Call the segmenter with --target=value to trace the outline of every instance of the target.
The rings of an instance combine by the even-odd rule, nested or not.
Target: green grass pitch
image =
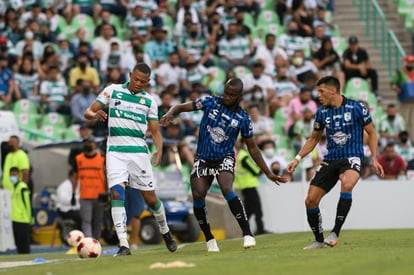
[[[77,255],[68,255],[63,252],[46,253],[25,255],[6,255],[0,256],[0,274],[49,275],[71,274],[75,275],[86,274],[100,275],[109,274],[165,274],[172,275],[193,274],[224,275],[237,274],[251,274],[255,275],[266,274],[346,274],[350,275],[361,274],[414,274],[414,229],[403,229],[399,230],[346,230],[341,233],[340,240],[336,247],[307,251],[302,250],[312,239],[312,232],[301,233],[275,234],[264,235],[256,237],[257,245],[254,249],[242,249],[242,239],[236,239],[217,241],[221,251],[217,253],[207,253],[205,243],[201,242],[181,245],[176,253],[171,253],[163,246],[142,246],[138,251],[133,251],[133,255],[115,258],[110,255],[104,255],[96,259],[79,259]],[[167,263],[176,261],[180,261],[195,265],[193,267],[158,269],[150,269],[151,265],[157,262]],[[27,262],[37,258],[44,258],[48,262],[41,264],[9,268],[1,267],[10,262],[17,261]]]

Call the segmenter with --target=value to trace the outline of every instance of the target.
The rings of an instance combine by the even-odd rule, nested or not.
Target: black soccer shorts
[[[329,161],[324,160],[317,169],[315,174],[310,183],[312,185],[317,186],[325,190],[327,194],[334,186],[335,186],[339,179],[339,175],[348,170],[353,170],[357,172],[361,175],[362,173],[361,162],[360,158],[354,157],[346,159]]]

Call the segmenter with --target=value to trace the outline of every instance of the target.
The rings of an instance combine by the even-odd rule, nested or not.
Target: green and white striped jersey
[[[103,106],[108,106],[108,133],[107,150],[110,151],[130,153],[148,153],[148,148],[145,140],[145,136],[147,131],[147,120],[158,120],[158,107],[153,97],[144,90],[139,93],[134,94],[127,89],[128,82],[123,84],[113,84],[105,88],[95,100]]]

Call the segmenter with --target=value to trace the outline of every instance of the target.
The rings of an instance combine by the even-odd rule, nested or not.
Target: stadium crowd
[[[95,136],[106,136],[106,124],[85,119],[83,113],[105,86],[114,83],[122,84],[128,81],[129,73],[137,62],[146,62],[152,69],[151,82],[146,90],[157,99],[160,118],[174,105],[203,96],[222,95],[225,81],[236,75],[244,81],[243,105],[252,118],[254,131],[269,167],[282,176],[289,160],[298,152],[313,128],[313,120],[318,104],[317,93],[313,86],[319,76],[334,75],[341,81],[342,92],[356,77],[360,83],[371,83],[368,99],[373,96],[374,100],[366,103],[376,110],[375,123],[380,137],[381,161],[388,179],[405,178],[407,168],[414,169],[414,150],[411,143],[413,139],[405,125],[408,119],[401,115],[395,105],[388,105],[382,116],[379,101],[377,74],[370,61],[368,52],[359,46],[357,37],[351,35],[343,46],[338,26],[333,21],[334,0],[288,0],[284,1],[226,0],[171,0],[65,0],[59,1],[18,0],[0,2],[0,108],[17,111],[15,106],[27,98],[40,118],[52,113],[63,117],[68,127],[79,126],[90,128]],[[171,125],[161,130],[165,139],[179,140],[178,151],[185,163],[193,165],[199,123],[203,114],[199,110],[177,116]],[[300,164],[307,170],[306,179],[311,178],[326,152],[326,136],[312,154]],[[177,144],[165,144],[162,167],[174,167]],[[369,150],[367,146],[363,178],[375,177],[370,165]],[[24,137],[33,137],[32,132],[47,135],[38,123],[31,128],[24,125],[18,125],[32,134]],[[293,174],[293,180],[301,180],[301,173]]]

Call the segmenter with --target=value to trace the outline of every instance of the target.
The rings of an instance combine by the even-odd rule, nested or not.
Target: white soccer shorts
[[[110,188],[123,182],[128,182],[130,187],[146,191],[155,190],[155,186],[151,162],[151,155],[146,153],[129,153],[111,152],[107,152],[106,159],[106,165],[108,185]]]

